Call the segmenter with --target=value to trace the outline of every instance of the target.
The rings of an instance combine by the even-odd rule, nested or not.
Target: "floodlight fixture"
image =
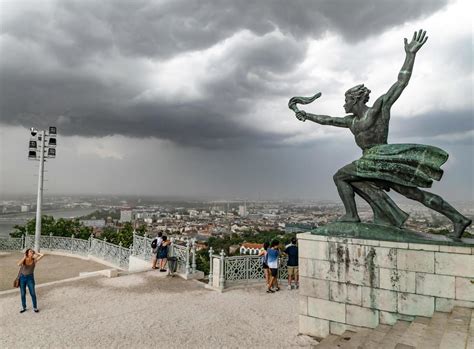
[[[49,135],[56,135],[57,133],[57,128],[54,126],[50,126],[49,129]]]
[[[49,148],[48,151],[48,157],[53,158],[56,156],[56,149],[52,148]]]
[[[35,137],[37,135],[38,131],[36,128],[32,127],[31,126],[30,131],[32,136]]]
[[[56,138],[49,138],[48,147],[56,147],[57,143],[56,142]]]
[[[36,152],[37,151],[30,150],[28,153],[28,159],[32,159],[35,160],[37,159]]]
[[[29,149],[32,150],[36,150],[37,148],[37,141],[31,140],[29,142]]]

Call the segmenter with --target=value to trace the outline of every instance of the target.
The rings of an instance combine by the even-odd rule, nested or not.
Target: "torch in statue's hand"
[[[289,100],[288,107],[295,112],[297,119],[301,121],[305,121],[306,119],[306,112],[298,109],[297,104],[308,104],[312,102],[321,96],[321,95],[320,91],[313,96],[311,97],[293,97]]]

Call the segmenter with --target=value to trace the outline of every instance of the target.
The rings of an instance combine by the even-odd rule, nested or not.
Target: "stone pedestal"
[[[355,329],[359,327],[374,328],[379,324],[393,324],[398,320],[412,320],[416,316],[430,317],[436,311],[450,312],[455,305],[474,308],[474,248],[470,246],[451,246],[447,244],[398,242],[344,237],[335,237],[306,233],[298,235],[300,276],[299,325],[300,333],[323,338],[329,334],[342,334],[345,330]]]

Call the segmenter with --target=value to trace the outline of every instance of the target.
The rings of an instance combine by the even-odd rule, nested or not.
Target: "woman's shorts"
[[[276,277],[277,277],[278,273],[278,269],[276,268],[270,268],[271,274],[271,276]]]
[[[263,263],[262,266],[263,269],[269,269],[269,266],[265,263]]]
[[[294,277],[298,276],[298,266],[288,266],[287,268],[288,272],[288,276],[290,277]]]

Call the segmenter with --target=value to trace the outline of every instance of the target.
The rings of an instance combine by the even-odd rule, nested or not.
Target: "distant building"
[[[81,220],[80,223],[87,227],[100,228],[104,228],[105,226],[105,220],[101,219],[97,219],[99,220]]]
[[[240,254],[244,254],[257,255],[263,247],[263,244],[257,243],[243,243],[240,247]]]
[[[28,205],[21,205],[21,212],[29,212],[30,210],[30,206]]]
[[[121,210],[120,213],[120,221],[121,223],[126,222],[131,222],[132,220],[132,210]]]
[[[199,211],[191,209],[191,210],[188,211],[190,217],[197,217],[199,215]]]
[[[239,205],[239,216],[242,217],[247,217],[248,215],[247,209],[246,205]]]
[[[240,249],[240,245],[233,245],[229,246],[229,255],[233,255]]]

